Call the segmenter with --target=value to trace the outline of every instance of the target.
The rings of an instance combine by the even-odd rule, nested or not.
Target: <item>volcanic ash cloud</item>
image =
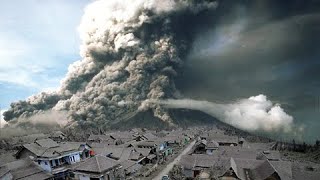
[[[240,100],[234,103],[226,104],[219,104],[206,101],[200,101],[188,99],[175,100],[173,99],[161,101],[149,101],[149,103],[153,103],[160,104],[170,109],[170,108],[177,109],[181,108],[195,110],[199,110],[219,119],[224,122],[240,129],[253,132],[253,131],[266,132],[274,132],[278,131],[289,132],[293,129],[293,117],[287,114],[278,104],[274,104],[264,95],[259,95],[244,99]]]
[[[103,124],[111,122],[116,119],[120,119],[128,114],[137,112],[141,102],[150,99],[160,100],[170,98],[174,98],[177,93],[174,82],[174,78],[183,64],[182,60],[186,55],[191,45],[190,34],[186,33],[186,28],[178,23],[185,20],[186,16],[194,17],[205,10],[213,9],[217,6],[217,2],[202,0],[196,1],[174,0],[98,0],[87,6],[79,28],[80,36],[82,40],[81,51],[82,60],[76,62],[70,66],[67,75],[63,80],[59,90],[52,93],[41,93],[30,98],[26,101],[20,101],[12,104],[10,109],[5,114],[5,120],[29,117],[50,110],[69,112],[69,118],[83,124],[90,123]],[[146,108],[153,110],[155,116],[167,122],[172,121],[167,111],[159,105],[154,104]],[[123,102],[134,102],[132,103],[121,103]]]

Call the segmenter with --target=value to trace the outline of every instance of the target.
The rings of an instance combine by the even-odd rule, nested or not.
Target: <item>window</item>
[[[38,162],[39,166],[41,163],[41,161],[39,159]]]
[[[49,165],[48,164],[45,160],[45,163],[44,161],[45,165]]]
[[[74,162],[75,162],[75,159],[73,155],[72,157]]]

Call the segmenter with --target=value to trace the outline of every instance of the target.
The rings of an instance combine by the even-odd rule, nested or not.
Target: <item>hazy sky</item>
[[[33,94],[45,90],[51,90],[58,87],[60,81],[67,71],[68,65],[75,61],[80,59],[79,52],[79,46],[80,42],[77,30],[85,5],[89,3],[89,0],[3,0],[0,6],[0,101],[0,105],[2,109],[6,109],[12,101],[24,99]]]

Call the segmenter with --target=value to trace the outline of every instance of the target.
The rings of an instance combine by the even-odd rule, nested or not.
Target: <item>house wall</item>
[[[65,157],[65,159],[69,164],[73,164],[79,162],[80,162],[80,154],[78,153],[74,154],[72,154]]]
[[[52,168],[51,168],[49,160],[42,160],[38,161],[38,163],[42,169],[48,172],[51,172],[52,170]],[[39,163],[40,161],[40,165]]]
[[[207,149],[206,152],[207,155],[213,155],[215,150],[213,149]]]

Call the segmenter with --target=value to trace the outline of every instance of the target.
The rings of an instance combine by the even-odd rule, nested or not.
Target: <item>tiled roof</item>
[[[59,146],[59,144],[51,139],[47,138],[45,139],[36,140],[35,143],[42,147],[49,148],[55,147]]]
[[[0,167],[0,180],[1,178],[1,177],[8,173],[9,173],[10,170],[5,166],[1,166],[3,167]]]
[[[9,169],[11,174],[13,175],[13,179],[28,179],[33,180],[37,179],[38,180],[47,179],[52,177],[52,175],[48,173],[43,170],[31,160],[27,158],[28,159],[23,159],[9,163],[8,162],[5,166]]]
[[[102,173],[106,172],[111,169],[119,165],[119,162],[110,158],[105,157],[105,156],[98,155],[91,158],[87,159],[83,162],[76,166],[74,168],[75,171],[81,171],[97,173]]]
[[[271,176],[275,173],[277,174],[277,172],[274,168],[270,163],[270,162],[266,160],[267,161],[265,161],[260,165],[254,169],[253,168],[252,172],[254,179],[266,179]]]
[[[65,143],[61,143],[54,147],[43,147],[41,146],[37,143],[25,144],[23,147],[27,149],[34,154],[39,157],[44,157],[48,158],[55,157],[63,155],[67,153],[75,152],[79,151],[79,148],[81,144],[86,144],[82,142],[63,142]]]
[[[135,148],[136,151],[140,153],[144,156],[145,156],[145,157],[149,155],[151,150],[147,148]]]
[[[209,149],[214,148],[218,148],[219,146],[219,145],[216,141],[212,140],[211,140],[207,142],[206,148]]]

